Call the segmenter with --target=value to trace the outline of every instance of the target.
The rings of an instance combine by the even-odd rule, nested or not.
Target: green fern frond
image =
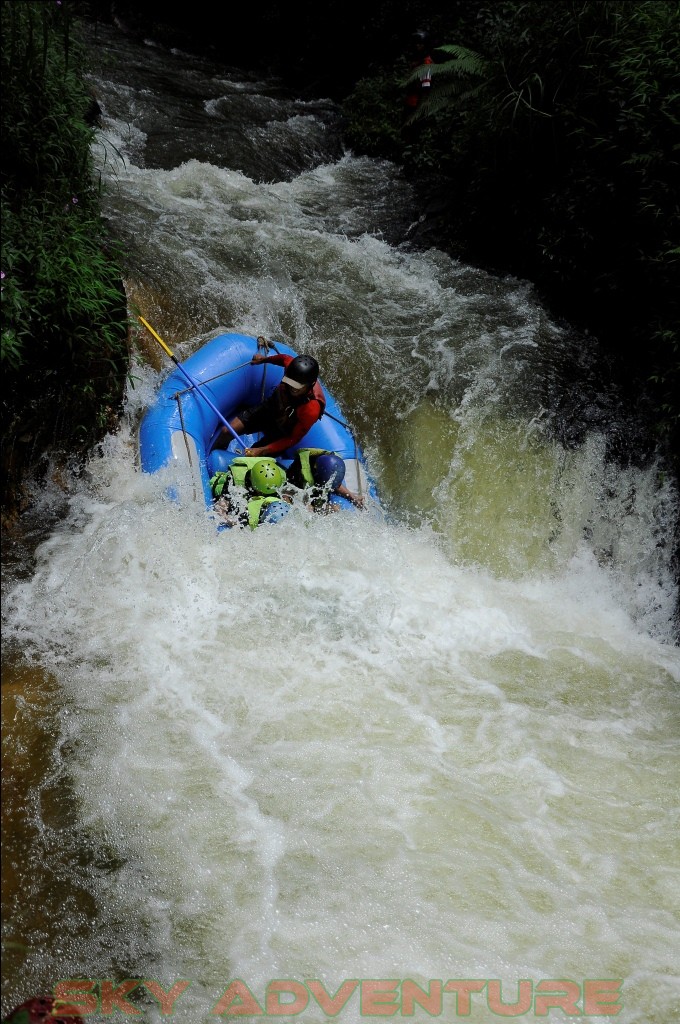
[[[489,61],[477,52],[456,44],[447,44],[437,47],[437,50],[452,56],[453,60],[441,63],[438,67],[447,69],[447,73],[483,76],[489,72],[491,66]]]

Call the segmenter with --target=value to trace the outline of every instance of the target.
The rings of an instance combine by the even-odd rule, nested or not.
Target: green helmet
[[[286,480],[285,472],[272,458],[262,458],[250,469],[249,476],[250,486],[260,494],[268,496],[276,493]]]

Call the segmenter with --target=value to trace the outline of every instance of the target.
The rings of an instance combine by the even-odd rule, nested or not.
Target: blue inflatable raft
[[[262,402],[282,380],[283,368],[272,364],[250,364],[255,353],[297,355],[295,351],[281,342],[267,342],[266,353],[257,338],[236,333],[218,335],[179,365],[163,382],[141,422],[138,437],[141,469],[148,473],[167,472],[172,496],[182,500],[187,494],[211,507],[213,501],[209,481],[216,471],[226,469],[243,450],[235,439],[224,449],[213,450],[213,445],[223,425],[219,413],[228,421],[242,409]],[[345,484],[350,491],[368,496],[379,504],[375,486],[368,473],[362,451],[345,422],[339,406],[321,379],[327,401],[325,414],[296,445],[285,451],[277,461],[286,469],[298,448],[324,448],[339,454],[346,463]],[[335,505],[354,511],[354,506],[345,498],[333,494],[330,499]],[[256,434],[243,434],[243,441],[249,447],[261,436]]]

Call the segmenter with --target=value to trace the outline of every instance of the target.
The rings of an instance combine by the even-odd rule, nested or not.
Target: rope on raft
[[[193,500],[197,501],[197,493],[193,470],[192,454],[188,440],[188,433],[186,429],[183,410],[182,406],[181,397],[184,392],[176,392],[174,397],[177,402],[181,426],[187,454],[189,466],[192,472],[191,474],[193,483]],[[189,391],[194,389],[185,389]]]
[[[205,380],[196,383],[201,387],[230,374],[250,364],[250,359],[248,361]],[[176,394],[183,395],[195,390],[193,387],[188,387]]]

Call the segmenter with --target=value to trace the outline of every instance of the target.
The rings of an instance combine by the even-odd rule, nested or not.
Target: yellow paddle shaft
[[[141,322],[160,344],[171,359],[175,360],[173,353],[163,340],[148,322],[143,317],[139,316],[138,318]]]

